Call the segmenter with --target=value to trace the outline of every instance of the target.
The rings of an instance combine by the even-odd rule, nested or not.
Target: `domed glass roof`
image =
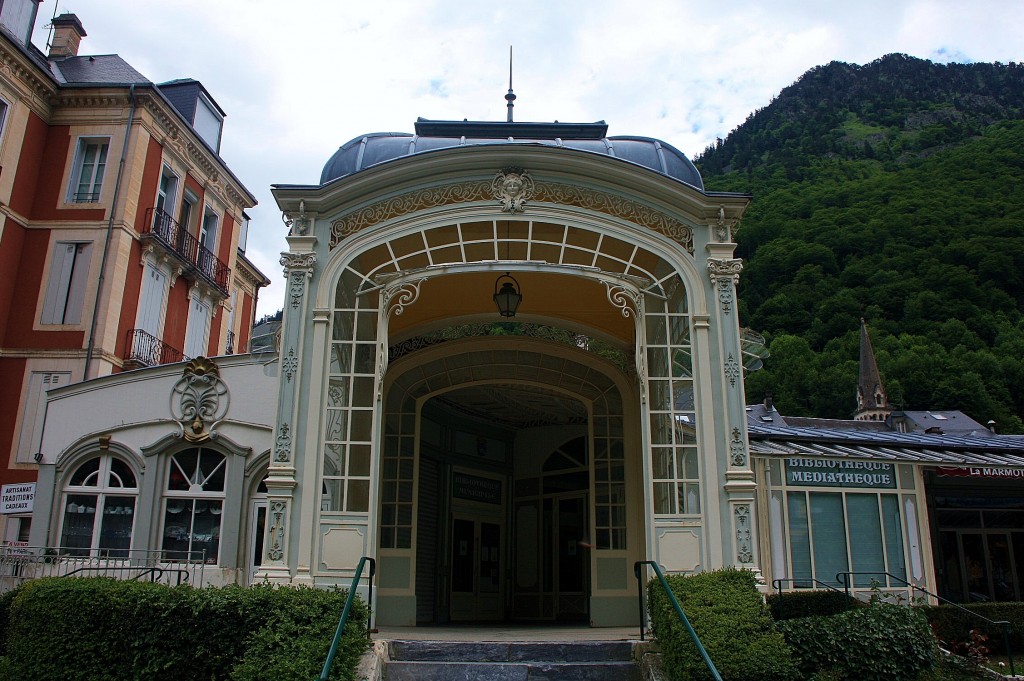
[[[628,136],[606,137],[607,125],[603,122],[578,124],[572,123],[558,123],[439,121],[419,119],[416,123],[416,133],[381,132],[358,137],[341,146],[325,165],[320,180],[321,185],[398,158],[461,146],[506,145],[536,145],[568,148],[607,156],[648,168],[703,191],[703,183],[699,173],[691,161],[675,147],[653,138]]]

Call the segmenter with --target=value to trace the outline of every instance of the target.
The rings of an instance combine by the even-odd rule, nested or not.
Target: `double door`
[[[1024,565],[1024,533],[994,530],[960,530],[940,532],[943,561],[940,570],[946,589],[947,595],[960,602],[995,601],[1017,601],[1023,596],[1021,578]]]
[[[450,615],[452,621],[476,621],[499,620],[503,618],[503,525],[498,518],[483,518],[457,514],[452,517],[450,551],[451,572]]]

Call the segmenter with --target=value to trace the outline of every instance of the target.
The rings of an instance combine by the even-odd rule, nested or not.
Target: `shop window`
[[[118,458],[107,455],[92,458],[76,468],[64,486],[63,517],[60,542],[63,551],[71,555],[109,557],[128,557],[132,536],[138,488],[136,476],[130,466]]]
[[[63,325],[81,325],[84,306],[86,285],[88,279],[92,243],[57,242],[54,248],[40,322],[44,324]]]
[[[167,560],[203,561],[216,564],[218,557],[222,514],[224,502],[227,460],[223,455],[208,448],[192,448],[177,453],[170,457],[164,503],[164,518],[162,534],[162,549]]]
[[[69,203],[94,203],[99,201],[106,164],[109,142],[108,138],[80,138],[75,158],[72,177],[69,189]]]

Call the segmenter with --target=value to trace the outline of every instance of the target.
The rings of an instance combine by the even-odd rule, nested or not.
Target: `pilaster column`
[[[291,537],[293,528],[297,527],[295,512],[295,498],[298,485],[295,453],[306,441],[305,423],[299,423],[299,406],[304,363],[303,350],[304,329],[307,316],[309,284],[317,262],[317,255],[311,250],[315,245],[316,237],[289,237],[293,251],[282,254],[280,262],[283,267],[287,285],[280,346],[278,408],[269,469],[266,481],[268,504],[267,533],[264,544],[263,564],[257,578],[283,582],[292,581],[295,558],[295,547]]]

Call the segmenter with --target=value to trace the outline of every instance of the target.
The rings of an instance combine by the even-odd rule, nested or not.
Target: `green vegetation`
[[[838,591],[823,589],[797,591],[771,594],[765,598],[773,620],[779,621],[814,616],[829,616],[841,613],[863,605],[863,602]]]
[[[249,681],[307,680],[318,677],[345,601],[346,592],[264,586],[197,589],[99,578],[79,579],[51,578],[28,582],[0,605],[9,604],[9,625],[6,638],[0,644],[0,676],[24,681],[58,679],[90,681],[97,679],[191,679]],[[353,610],[331,679],[352,679],[360,656],[367,647],[365,606],[361,604]]]
[[[990,652],[1006,654],[1006,644],[1002,627],[991,625],[957,608],[946,605],[928,606],[924,609],[937,637],[948,644],[950,648],[961,649],[969,647],[973,631],[985,638],[985,646]],[[966,608],[992,621],[1007,621],[1011,624],[1009,642],[1013,652],[1018,672],[1024,669],[1024,602],[990,602],[988,603],[970,603]]]
[[[709,190],[749,192],[755,198],[739,229],[737,254],[746,260],[739,291],[741,322],[766,336],[772,354],[764,369],[747,377],[747,395],[756,400],[769,389],[783,414],[843,418],[854,410],[860,317],[866,318],[892,404],[907,409],[960,409],[982,423],[994,418],[1001,432],[1024,432],[1024,275],[1024,111],[1024,64],[940,65],[902,55],[890,55],[863,67],[835,62],[812,70],[696,161]]]
[[[724,681],[746,681],[750,679],[789,681],[799,676],[791,652],[777,631],[756,587],[755,579],[752,573],[733,568],[689,576],[670,575],[667,580]],[[664,670],[670,679],[685,680],[712,679],[711,675],[665,594],[659,581],[653,579],[648,586],[652,627],[663,658]]]

